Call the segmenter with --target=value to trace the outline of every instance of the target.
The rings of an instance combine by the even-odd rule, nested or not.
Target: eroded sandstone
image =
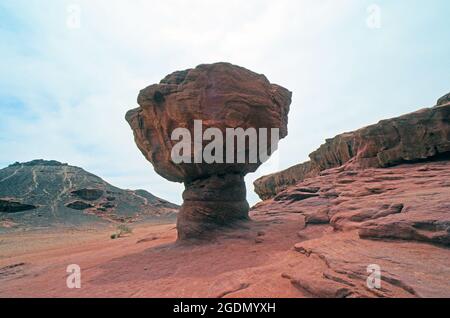
[[[306,225],[330,224],[336,232],[358,231],[360,237],[365,239],[386,240],[401,240],[423,242],[444,246],[450,246],[450,184],[450,160],[444,160],[400,165],[388,168],[373,168],[362,170],[344,170],[337,168],[327,170],[322,175],[310,178],[289,187],[273,198],[260,203],[254,207],[254,214],[295,213],[305,216]],[[316,197],[298,197],[299,190],[310,187],[319,187]]]
[[[136,144],[143,154],[153,165],[157,173],[170,181],[184,182],[186,189],[183,195],[184,202],[178,217],[179,239],[196,238],[208,235],[213,228],[230,224],[247,218],[249,208],[245,198],[245,186],[243,178],[247,173],[255,171],[262,162],[259,157],[257,162],[249,162],[249,142],[245,147],[245,163],[226,162],[226,158],[220,163],[194,163],[195,153],[191,154],[191,162],[176,163],[171,156],[172,150],[177,142],[171,138],[173,131],[178,128],[186,128],[194,136],[194,121],[202,120],[203,132],[209,128],[216,128],[225,136],[227,128],[256,128],[279,129],[279,138],[284,138],[287,134],[287,119],[292,93],[280,86],[269,82],[265,76],[228,63],[201,64],[193,69],[175,72],[167,76],[158,84],[151,85],[141,91],[138,98],[139,108],[128,111],[126,118],[133,130]],[[202,140],[202,148],[210,142]],[[275,150],[268,144],[269,153]],[[225,157],[226,150],[224,145],[223,153]],[[192,149],[196,149],[192,140]],[[267,141],[272,140],[269,135]]]
[[[311,177],[318,175],[323,171],[327,169],[343,166],[353,169],[388,167],[403,163],[414,162],[449,156],[450,150],[450,105],[447,94],[440,99],[435,107],[427,108],[395,118],[384,120],[372,125],[354,131],[341,134],[329,139],[316,150],[309,155],[310,161],[293,166],[283,171],[259,178],[254,182],[255,190],[262,199],[271,198],[288,187]]]

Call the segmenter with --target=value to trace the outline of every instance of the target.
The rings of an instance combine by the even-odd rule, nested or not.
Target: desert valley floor
[[[441,161],[403,165],[385,169],[347,170],[341,168],[328,170],[315,177],[289,188],[276,197],[258,204],[251,211],[251,220],[217,235],[214,240],[207,242],[176,243],[176,224],[144,225],[135,226],[131,235],[113,240],[109,237],[113,229],[93,229],[65,231],[27,232],[3,234],[0,239],[0,297],[276,297],[450,297],[450,253],[445,226],[448,222],[450,189],[450,160]],[[72,263],[81,266],[81,289],[69,289],[66,285],[66,267]],[[366,286],[367,268],[371,263],[381,267],[381,289],[371,289]]]

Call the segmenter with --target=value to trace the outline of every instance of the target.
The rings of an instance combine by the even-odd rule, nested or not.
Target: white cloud
[[[367,3],[347,0],[311,1],[256,1],[215,1],[74,0],[70,1],[15,1],[4,6],[15,16],[9,26],[0,24],[0,72],[5,75],[0,80],[0,99],[8,95],[19,98],[26,105],[25,110],[33,119],[15,113],[2,117],[3,130],[8,132],[0,141],[0,146],[9,149],[0,153],[0,162],[24,161],[40,157],[60,160],[84,167],[120,187],[145,188],[155,194],[180,203],[182,186],[165,180],[156,174],[134,144],[131,131],[124,119],[125,111],[136,106],[136,98],[140,89],[159,80],[172,71],[196,66],[201,63],[228,61],[266,75],[270,80],[295,92],[291,109],[288,137],[280,144],[278,165],[274,159],[247,178],[249,199],[253,204],[256,200],[251,181],[261,174],[276,171],[307,159],[307,154],[319,145],[323,139],[381,118],[415,108],[416,104],[387,92],[388,98],[381,99],[374,85],[384,89],[390,85],[388,81],[377,70],[390,64],[383,58],[388,52],[380,43],[396,43],[395,33],[385,23],[377,34],[369,32],[365,25]],[[80,29],[71,29],[66,26],[68,4],[78,4],[81,9]],[[376,108],[380,101],[386,107]]]

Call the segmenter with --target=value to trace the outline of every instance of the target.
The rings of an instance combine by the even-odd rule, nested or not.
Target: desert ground
[[[114,228],[12,233],[2,235],[0,239],[0,297],[450,297],[450,253],[445,236],[436,226],[448,212],[450,161],[399,165],[393,168],[350,171],[331,169],[322,175],[288,189],[278,198],[264,201],[251,210],[251,220],[215,234],[210,241],[177,242],[176,224],[145,224],[134,226],[131,234],[115,240],[109,238]],[[66,284],[67,268],[71,263],[81,266],[81,289],[69,289]],[[381,269],[381,288],[370,289],[366,282],[368,276],[367,267],[376,263]],[[317,196],[299,199],[298,190],[313,185],[323,189]],[[331,219],[323,217],[323,206],[331,210]],[[400,201],[404,206],[401,212],[395,209]],[[382,227],[382,236],[376,228]]]
[[[133,228],[133,234],[114,240],[110,239],[110,235],[113,230],[97,229],[63,232],[53,231],[44,233],[5,234],[1,240],[2,255],[0,261],[0,296],[6,297],[198,297],[249,296],[275,296],[297,297],[300,293],[286,280],[281,278],[274,268],[281,265],[277,260],[280,254],[290,253],[293,245],[296,241],[296,223],[274,225],[268,232],[266,222],[252,222],[236,231],[230,230],[215,242],[199,244],[195,243],[176,244],[176,230],[174,224],[158,225],[141,225]],[[69,289],[66,285],[66,267],[71,264],[79,264],[82,272],[82,285],[80,289]],[[271,235],[271,240],[261,244],[258,239],[263,233]],[[288,230],[292,232],[290,236],[284,234]]]

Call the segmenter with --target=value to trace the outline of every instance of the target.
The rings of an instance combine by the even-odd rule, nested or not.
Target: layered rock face
[[[322,171],[321,175],[309,178],[285,189],[273,198],[260,203],[251,211],[253,220],[274,220],[296,225],[298,233],[297,243],[293,245],[294,251],[282,276],[290,281],[292,285],[308,297],[450,297],[450,287],[447,279],[441,279],[450,275],[449,257],[450,229],[450,160],[443,159],[385,168],[352,169],[343,166]],[[368,288],[367,279],[369,275],[366,268],[374,263],[381,268],[381,288]]]
[[[450,273],[448,250],[450,243],[450,105],[448,95],[439,99],[436,106],[392,119],[384,120],[375,125],[362,128],[354,132],[342,134],[331,139],[310,155],[311,161],[290,168],[282,172],[259,179],[255,184],[261,197],[270,198],[254,206],[252,218],[282,221],[288,219],[297,221],[298,241],[293,248],[298,253],[282,276],[301,292],[311,297],[432,297],[450,295],[448,282],[442,283],[442,277]],[[367,283],[369,267],[374,265],[380,270],[381,288],[371,288]]]
[[[257,204],[251,212],[252,219],[281,223],[294,224],[297,228],[297,243],[293,244],[293,252],[281,275],[307,297],[450,297],[450,285],[441,278],[450,274],[449,258],[450,236],[450,160],[444,158],[440,160],[427,161],[384,168],[353,169],[343,166],[322,171],[318,176],[312,177],[287,188],[273,198]],[[368,288],[367,281],[371,264],[379,266],[381,273],[381,288]],[[286,228],[283,233],[288,237],[289,233]]]
[[[408,162],[413,162],[446,155],[450,152],[450,106],[447,95],[438,100],[438,105],[395,118],[380,121],[379,123],[362,128],[353,132],[344,133],[330,139],[309,155],[311,160],[275,174],[265,176],[255,181],[255,190],[262,199],[268,199],[290,186],[309,177],[318,175],[320,171],[344,165],[357,169],[387,167]]]
[[[296,213],[304,215],[306,225],[329,224],[336,232],[358,230],[360,238],[383,239],[396,239],[427,242],[446,246],[450,246],[450,204],[447,200],[450,196],[450,160],[443,159],[434,161],[400,165],[389,168],[370,168],[362,170],[351,170],[347,167],[332,168],[324,171],[318,176],[309,178],[290,187],[277,194],[274,198],[260,203],[255,207],[254,211],[282,211],[286,213]]]
[[[171,155],[173,148],[179,140],[172,140],[172,134],[176,128],[186,128],[191,136],[195,135],[195,121],[202,120],[202,131],[212,128],[226,136],[227,128],[257,129],[268,128],[267,144],[269,153],[273,151],[270,144],[271,137],[270,128],[279,128],[279,139],[287,136],[287,118],[291,101],[291,92],[280,86],[270,83],[264,75],[257,74],[244,68],[227,63],[215,63],[217,64],[200,65],[194,69],[175,72],[167,76],[158,84],[152,85],[142,90],[138,97],[139,108],[128,111],[126,118],[133,130],[136,144],[144,155],[153,165],[157,173],[170,181],[184,182],[186,189],[183,195],[184,203],[178,217],[179,239],[203,237],[216,227],[229,224],[248,217],[248,208],[243,178],[247,173],[255,171],[262,162],[259,157],[255,163],[249,161],[250,143],[245,142],[245,149],[240,149],[245,155],[245,162],[239,163],[226,161],[226,142],[223,143],[223,162],[206,163],[203,159],[199,162],[195,160],[199,150],[195,148],[195,141],[192,137],[190,158],[190,162],[175,163]],[[212,141],[201,140],[201,150]],[[233,149],[235,155],[239,149]]]

